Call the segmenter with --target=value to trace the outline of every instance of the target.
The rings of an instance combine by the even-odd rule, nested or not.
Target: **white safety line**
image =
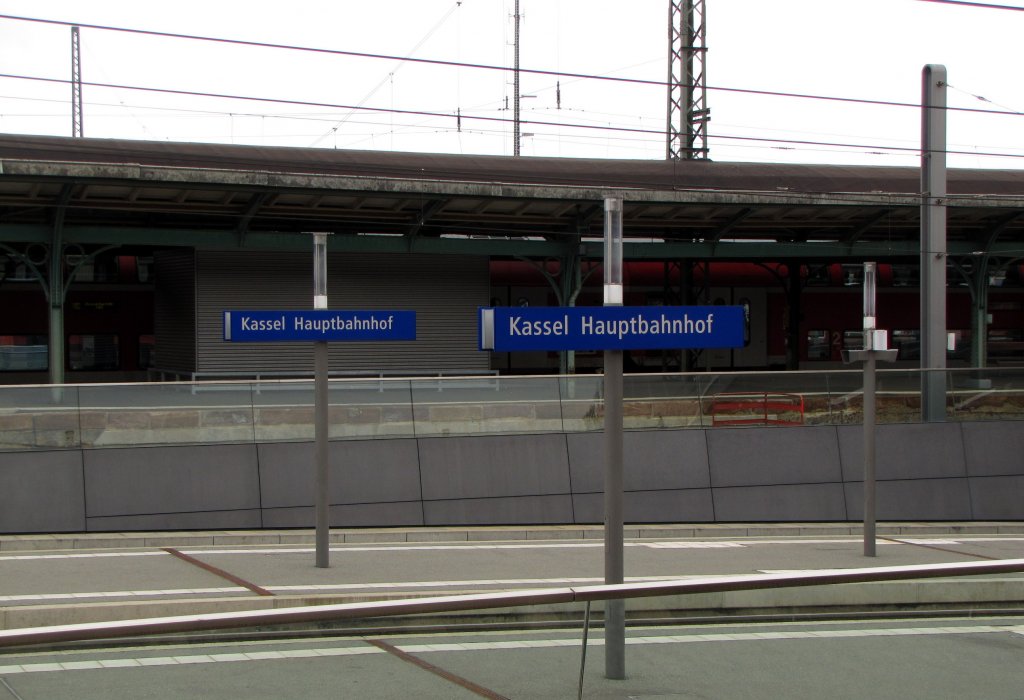
[[[16,555],[0,554],[0,562],[9,561],[34,560],[67,559],[109,558],[128,557],[169,556],[166,552],[159,550],[145,551],[119,552],[99,552],[77,553],[72,554],[66,553],[53,554],[51,553],[46,554]]]
[[[149,657],[126,657],[94,660],[42,663],[0,666],[0,676],[27,673],[147,667],[276,660],[303,658],[350,656],[386,653],[381,648],[360,646],[313,649],[292,649],[284,651],[270,651]]]
[[[595,549],[605,546],[601,539],[585,542],[574,541],[564,542],[539,541],[523,542],[415,544],[332,545],[331,552],[348,553],[463,551],[468,552],[487,550]],[[855,544],[863,541],[861,537],[844,537],[807,539],[794,537],[779,539],[707,540],[662,540],[625,542],[624,547],[654,549],[696,549],[745,548],[770,545],[814,545]],[[1001,543],[1024,542],[1024,537],[976,537],[954,538],[944,537],[928,538],[893,535],[878,541],[879,546],[896,546],[906,544],[935,545],[968,545],[974,543]],[[239,545],[238,549],[228,546],[215,548],[193,549],[182,545],[180,549],[194,555],[237,555],[306,554],[316,551],[314,547],[302,547],[267,545],[250,546]],[[0,563],[10,561],[121,557],[166,556],[166,551],[156,550],[117,552],[93,551],[85,553],[0,554]]]
[[[80,600],[111,598],[132,598],[141,597],[150,598],[164,596],[201,595],[236,593],[252,593],[248,589],[240,586],[236,587],[209,588],[118,591],[74,592],[57,593],[4,595],[0,596],[0,603],[47,602],[66,600]]]
[[[625,546],[640,546],[655,549],[704,549],[745,547],[745,545],[737,542],[710,542],[670,541],[665,542],[657,542],[637,544],[630,544]]]
[[[345,646],[290,649],[282,651],[264,651],[200,654],[151,657],[126,656],[101,659],[0,665],[0,677],[19,674],[185,665],[353,656],[386,653],[381,649],[370,646]],[[639,636],[627,637],[626,644],[633,645],[744,642],[760,642],[864,638],[1008,633],[1024,635],[1024,625],[977,625],[963,626],[900,628],[869,628],[793,631],[748,632],[723,632],[704,634]],[[395,645],[403,652],[417,654],[444,652],[463,652],[566,647],[577,648],[582,644],[578,637],[561,639],[533,639],[478,642]],[[603,646],[603,639],[596,638],[588,642],[594,646]]]

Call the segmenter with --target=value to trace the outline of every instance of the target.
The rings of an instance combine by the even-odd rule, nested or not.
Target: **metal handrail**
[[[882,567],[790,573],[716,576],[693,579],[624,584],[553,588],[314,606],[190,615],[16,629],[0,631],[0,648],[37,644],[47,644],[159,634],[217,630],[270,625],[298,624],[339,620],[490,609],[521,606],[563,604],[659,596],[826,585],[1024,572],[1024,558],[994,561]]]

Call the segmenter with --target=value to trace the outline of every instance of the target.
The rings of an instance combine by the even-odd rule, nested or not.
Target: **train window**
[[[842,348],[845,350],[859,350],[863,349],[863,333],[860,329],[856,331],[844,331],[843,336],[843,344]]]
[[[154,277],[153,256],[139,256],[136,260],[136,269],[138,277],[138,282],[143,283],[152,282]]]
[[[48,369],[48,353],[47,336],[39,335],[0,335],[0,371],[44,371]]]
[[[890,348],[898,350],[898,358],[902,360],[920,360],[920,330],[892,330]]]
[[[119,368],[119,349],[118,336],[111,334],[95,334],[91,335],[71,335],[68,339],[68,362],[71,370],[115,370]]]
[[[831,357],[830,334],[828,330],[811,330],[807,332],[807,360],[829,360]]]
[[[990,329],[988,332],[988,339],[989,343],[1000,342],[1019,342],[1024,341],[1024,330],[1018,329]]]
[[[824,265],[817,266],[808,266],[808,275],[805,281],[806,286],[827,286],[831,284],[831,280],[829,267]]]
[[[954,350],[947,349],[947,359],[957,359],[968,360],[970,357],[970,349],[972,334],[970,330],[954,330],[949,332],[954,335]]]
[[[28,282],[37,280],[35,276],[28,264],[22,259],[7,255],[0,255],[0,280],[12,282]]]
[[[138,337],[138,369],[150,369],[153,365],[153,358],[155,347],[155,335],[143,335]]]
[[[895,264],[891,266],[892,274],[892,285],[895,287],[920,287],[920,281],[919,268],[914,265],[901,265]]]
[[[988,353],[990,358],[1004,359],[1009,358],[1018,359],[1024,350],[1024,329],[989,329],[988,334]]]
[[[108,255],[93,256],[76,254],[66,254],[64,258],[65,264],[69,270],[77,268],[75,273],[74,282],[105,282],[117,280],[117,264],[116,257]]]
[[[751,341],[750,334],[750,327],[751,303],[749,299],[745,298],[741,298],[739,301],[739,305],[743,308],[744,314],[744,341],[743,343],[744,347],[748,347]]]
[[[842,266],[843,284],[845,286],[863,286],[863,265],[843,264]]]

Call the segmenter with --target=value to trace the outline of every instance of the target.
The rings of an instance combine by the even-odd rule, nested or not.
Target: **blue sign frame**
[[[480,349],[496,351],[532,351],[732,348],[743,347],[746,326],[745,309],[741,306],[607,306],[603,307],[504,307],[484,308],[480,310]]]
[[[223,326],[224,340],[231,342],[306,342],[310,341],[345,342],[411,341],[416,340],[416,314],[412,311],[378,310],[273,310],[249,311],[232,310],[223,312]]]

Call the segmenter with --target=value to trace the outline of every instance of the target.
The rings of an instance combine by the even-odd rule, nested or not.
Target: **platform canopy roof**
[[[920,170],[913,168],[680,161],[638,161],[427,154],[10,135],[0,135],[0,252],[50,242],[58,227],[64,241],[81,245],[184,246],[207,249],[309,250],[309,232],[330,231],[332,251],[459,253],[494,256],[556,257],[571,254],[600,258],[604,197],[615,196],[624,199],[625,256],[634,259],[898,259],[919,255]],[[1009,258],[1024,257],[1024,170],[949,170],[947,206],[949,254],[968,256],[983,251]]]

